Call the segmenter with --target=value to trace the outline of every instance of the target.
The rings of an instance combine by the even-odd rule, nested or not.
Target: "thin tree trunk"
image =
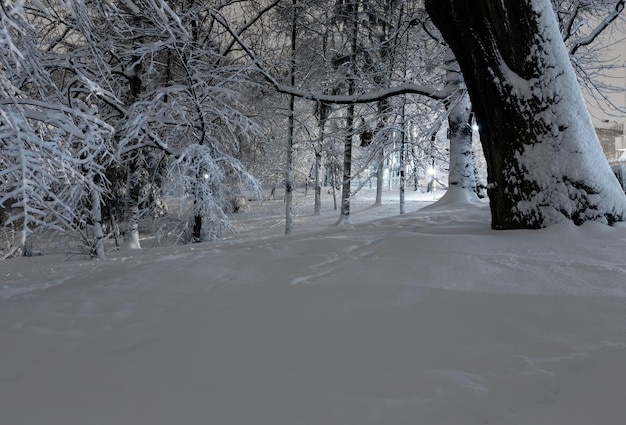
[[[109,215],[109,219],[112,228],[115,241],[115,246],[119,248],[120,247],[122,246],[122,241],[120,232],[119,225],[115,217],[114,210],[112,207],[108,209]]]
[[[293,148],[293,134],[294,118],[293,107],[294,99],[293,95],[290,95],[290,106],[289,117],[288,132],[286,144],[285,184],[285,235],[290,235],[293,231],[293,187],[292,178]]]
[[[347,106],[346,121],[346,130],[348,133],[344,140],[344,154],[343,169],[342,192],[342,198],[339,224],[346,224],[350,222],[351,175],[352,155],[353,142],[355,105],[351,104]],[[352,29],[351,34],[351,49],[350,53],[351,59],[350,64],[350,74],[348,78],[348,95],[353,95],[355,91],[356,60],[355,60],[357,48],[358,28],[358,10],[359,4],[358,0],[351,1],[352,16],[350,16]]]
[[[322,155],[321,151],[316,151],[315,154],[314,177],[315,181],[314,186],[315,184],[314,215],[320,215],[321,213],[321,169]]]
[[[334,210],[337,210],[338,206],[337,204],[336,187],[337,182],[336,181],[337,176],[336,175],[336,171],[335,167],[333,167],[332,172],[332,179],[331,183],[333,196],[334,208]]]
[[[314,167],[315,185],[314,215],[321,215],[321,177],[322,155],[322,151],[324,144],[326,124],[331,106],[323,102],[318,102],[319,124],[319,142],[315,148],[315,163]]]
[[[290,235],[293,231],[293,184],[292,177],[294,133],[295,119],[295,95],[289,95],[289,104],[288,131],[286,143],[285,187],[285,205],[286,209],[285,222],[285,235]],[[291,58],[290,81],[291,86],[295,87],[295,72],[296,65],[295,60],[297,28],[296,13],[297,0],[292,0],[292,16],[291,39]]]
[[[139,210],[136,203],[128,208],[129,216],[127,230],[127,235],[125,239],[125,247],[129,249],[141,249],[139,234],[139,222],[138,218]]]
[[[196,243],[202,242],[202,231],[203,219],[201,214],[195,214],[194,217],[192,232],[192,240],[195,244]],[[196,200],[195,199],[194,204],[198,201]]]
[[[382,141],[378,143],[380,146],[378,154],[377,179],[375,205],[376,206],[381,206],[382,204],[383,180],[384,166],[384,151],[385,145]],[[389,100],[385,99],[377,103],[378,114],[379,116],[377,124],[377,133],[384,131],[387,126],[387,122],[391,106]]]
[[[342,190],[340,217],[339,224],[346,224],[350,222],[350,209],[351,187],[351,174],[352,152],[353,143],[352,142],[354,122],[354,105],[349,105],[347,109],[346,124],[348,133],[344,140],[344,156],[343,167]],[[353,82],[349,85],[353,88]]]
[[[139,234],[139,208],[141,188],[139,181],[139,169],[141,162],[139,158],[135,158],[131,160],[130,170],[128,171],[127,186],[128,193],[126,199],[127,230],[125,246],[130,249],[141,249]],[[129,94],[131,102],[136,102],[139,98],[141,94],[143,85],[141,75],[143,71],[142,62],[140,56],[132,56],[133,67],[128,78],[129,86]],[[136,26],[139,27],[141,19],[139,16],[134,16],[133,19]],[[141,155],[140,151],[137,155]]]
[[[376,187],[376,191],[375,206],[381,206],[382,204],[383,183],[384,165],[384,161],[385,157],[384,152],[384,146],[381,145],[378,154],[377,176]]]
[[[127,217],[127,224],[126,235],[124,244],[127,249],[141,249],[139,234],[139,205],[140,189],[138,181],[137,172],[132,168],[129,172],[127,180],[127,185],[129,192],[126,197],[125,209]],[[136,166],[131,167],[136,169]]]
[[[400,145],[399,168],[399,191],[400,215],[405,214],[405,185],[406,151],[405,111],[406,105],[406,101],[403,97],[403,101],[401,111],[401,141]]]
[[[93,187],[93,182],[90,195],[91,199],[91,217],[93,224],[94,241],[93,242],[93,254],[97,259],[105,259],[104,239],[104,235],[102,223],[102,212],[100,195],[96,187]]]

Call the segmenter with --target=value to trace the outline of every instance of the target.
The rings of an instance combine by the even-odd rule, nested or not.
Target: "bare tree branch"
[[[586,46],[592,43],[611,23],[617,19],[624,9],[626,2],[626,0],[618,0],[614,8],[593,30],[593,31],[586,36],[580,39],[575,41],[571,46],[569,50],[569,55],[575,55],[579,48]]]
[[[236,42],[254,63],[259,71],[266,81],[272,85],[278,93],[293,95],[300,98],[332,104],[359,104],[375,102],[384,100],[388,98],[405,94],[415,94],[425,96],[432,99],[439,100],[444,100],[448,98],[456,92],[452,87],[445,87],[440,89],[429,86],[407,83],[370,92],[366,92],[356,93],[352,95],[331,95],[304,90],[291,86],[280,83],[262,63],[250,46],[249,47],[234,29],[232,29],[225,17],[216,11],[211,11],[213,18],[228,31]]]

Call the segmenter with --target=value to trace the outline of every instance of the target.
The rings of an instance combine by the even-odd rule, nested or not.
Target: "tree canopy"
[[[471,127],[476,119],[488,170],[488,188],[494,228],[537,228],[568,219],[578,224],[590,220],[611,223],[625,219],[626,201],[601,152],[580,93],[581,82],[602,95],[609,89],[598,80],[608,63],[599,63],[594,54],[602,36],[621,23],[625,0],[475,0],[344,0],[340,1],[266,0],[223,2],[208,0],[114,0],[103,2],[44,0],[2,3],[0,13],[0,199],[2,226],[18,235],[1,254],[5,258],[25,249],[28,240],[63,234],[73,251],[102,258],[105,239],[115,236],[116,244],[140,248],[139,223],[149,223],[157,241],[184,243],[218,238],[232,230],[228,218],[242,199],[263,198],[261,183],[293,188],[315,178],[317,214],[321,182],[342,187],[341,216],[347,219],[350,195],[367,181],[397,178],[401,196],[410,174],[417,183],[436,160],[449,174],[449,184],[471,192],[477,189]]]

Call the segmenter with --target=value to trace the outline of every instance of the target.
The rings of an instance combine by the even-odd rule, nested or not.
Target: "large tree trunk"
[[[429,14],[454,52],[463,73],[479,126],[488,169],[488,188],[494,229],[537,228],[568,220],[578,224],[591,220],[607,223],[623,220],[626,216],[626,198],[613,176],[599,144],[553,13],[549,0],[426,0],[426,6]]]

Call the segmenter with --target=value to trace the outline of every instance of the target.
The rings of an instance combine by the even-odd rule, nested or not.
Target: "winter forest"
[[[614,99],[626,95],[625,64],[625,0],[0,0],[0,423],[11,425],[529,425],[626,425],[626,153],[618,159],[617,136],[610,156],[594,114],[623,123],[626,112]]]
[[[480,8],[458,1],[335,0],[331,1],[251,1],[149,0],[95,1],[2,1],[1,19],[0,192],[3,258],[39,252],[53,239],[62,239],[69,252],[104,258],[107,244],[140,248],[140,223],[164,245],[216,240],[233,231],[228,217],[251,201],[259,201],[284,188],[286,234],[293,232],[292,191],[311,190],[311,212],[320,214],[320,191],[333,189],[339,221],[349,222],[351,198],[365,185],[375,185],[379,205],[383,186],[399,188],[401,214],[405,190],[428,190],[434,183],[489,197],[494,229],[539,228],[564,221],[613,223],[625,218],[626,201],[599,148],[578,87],[601,102],[608,92],[623,89],[603,78],[604,71],[620,65],[602,52],[623,36],[623,0],[583,0],[514,2],[480,1]]]

